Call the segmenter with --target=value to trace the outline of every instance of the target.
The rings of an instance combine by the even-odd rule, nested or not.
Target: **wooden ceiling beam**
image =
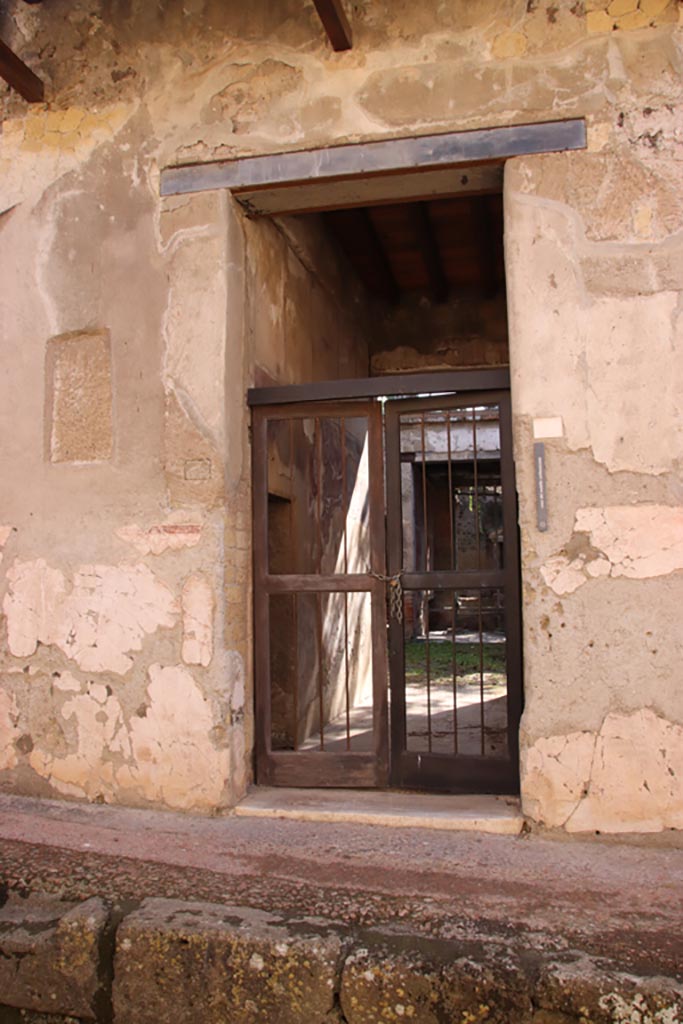
[[[33,103],[43,102],[44,97],[44,84],[34,73],[5,43],[0,40],[0,76],[27,101]]]
[[[364,208],[331,211],[324,214],[325,220],[334,234],[359,277],[370,291],[381,295],[392,304],[398,302],[400,295],[400,290],[384,248],[373,223],[368,209]]]
[[[496,227],[491,208],[489,196],[481,196],[476,201],[478,208],[478,234],[479,258],[482,286],[482,292],[485,299],[493,299],[497,293],[499,286],[496,263],[498,253],[496,242]]]
[[[334,50],[339,52],[352,48],[352,32],[351,27],[343,7],[342,0],[313,0],[317,12]]]
[[[413,211],[413,220],[415,233],[422,259],[425,266],[430,284],[430,289],[435,302],[440,303],[446,301],[450,290],[449,283],[446,277],[439,248],[430,218],[428,206],[424,201],[407,208]]]

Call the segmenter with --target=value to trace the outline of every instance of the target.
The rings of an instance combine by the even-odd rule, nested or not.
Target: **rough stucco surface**
[[[507,293],[523,570],[526,709],[522,725],[523,792],[530,815],[570,827],[593,827],[600,816],[622,828],[679,821],[683,776],[651,786],[649,818],[643,814],[640,774],[617,773],[609,788],[599,766],[619,757],[614,722],[668,748],[683,720],[680,667],[681,537],[683,193],[681,14],[674,0],[578,4],[472,2],[353,5],[354,48],[338,55],[330,50],[312,6],[284,0],[255,7],[202,0],[190,15],[177,4],[27,4],[14,0],[4,10],[3,38],[46,80],[48,102],[30,107],[7,89],[0,94],[0,291],[8,356],[0,382],[2,602],[0,719],[3,783],[21,790],[206,809],[235,802],[249,781],[252,719],[250,604],[251,524],[246,386],[368,374],[389,371],[423,360],[419,327],[402,323],[403,309],[381,326],[315,223],[248,221],[226,194],[159,198],[159,169],[173,164],[397,136],[585,116],[587,151],[512,159],[505,170]],[[441,363],[499,363],[504,322],[494,307],[440,355]],[[533,419],[560,416],[564,435],[546,442],[551,529],[536,532],[531,452]],[[60,368],[52,356],[72,344],[89,353]],[[449,316],[429,312],[433,330],[450,332]],[[194,724],[178,716],[182,701],[194,708]],[[172,757],[183,766],[175,783],[168,776]]]

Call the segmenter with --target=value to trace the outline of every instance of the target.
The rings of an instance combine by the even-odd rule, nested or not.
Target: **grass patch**
[[[430,679],[435,684],[453,681],[453,645],[450,641],[430,640],[429,645],[430,669]],[[426,677],[426,665],[427,643],[422,640],[412,640],[405,643],[405,673],[406,683],[418,684]],[[466,677],[479,677],[480,665],[480,645],[476,643],[463,643],[459,642],[455,645],[456,675],[460,681],[469,681]],[[484,679],[489,682],[499,682],[505,678],[506,670],[505,644],[500,644],[483,643],[482,652]]]

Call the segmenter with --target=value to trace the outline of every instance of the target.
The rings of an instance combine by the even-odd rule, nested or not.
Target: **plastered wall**
[[[683,824],[681,639],[681,343],[682,215],[681,16],[675,0],[422,2],[353,4],[354,48],[334,55],[311,6],[295,0],[248,4],[211,0],[188,5],[54,0],[34,7],[17,0],[3,8],[1,34],[46,81],[48,103],[30,107],[9,90],[1,93],[0,237],[3,367],[0,377],[2,595],[1,783],[18,791],[208,811],[235,802],[248,782],[251,740],[249,445],[243,395],[246,385],[368,373],[367,315],[313,226],[248,222],[223,192],[160,200],[157,174],[168,164],[427,132],[586,116],[588,151],[510,161],[505,186],[509,326],[522,542],[527,706],[522,731],[524,808],[534,820],[571,829],[660,829]],[[550,531],[535,530],[531,449],[534,419],[561,417],[561,435],[547,440]]]

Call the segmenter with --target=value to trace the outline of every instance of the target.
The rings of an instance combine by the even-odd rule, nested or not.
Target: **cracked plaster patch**
[[[683,569],[683,508],[657,505],[581,508],[576,513],[574,533],[587,536],[589,552],[570,558],[565,552],[549,557],[541,568],[541,575],[548,586],[558,595],[571,594],[589,579],[605,576],[643,579],[666,575]]]
[[[526,814],[550,827],[562,827],[576,807],[589,781],[595,742],[594,733],[577,731],[564,735],[556,735],[538,740],[525,754],[523,764],[524,780],[524,809]]]
[[[683,828],[683,727],[658,716],[648,707],[629,715],[612,713],[606,716],[599,732],[577,732],[540,739],[523,754],[523,794],[525,813],[551,827],[564,826],[569,832],[598,831],[614,833],[627,831],[656,832],[669,828]]]
[[[178,613],[177,603],[171,591],[144,565],[127,566],[87,565],[75,571],[70,589],[64,573],[49,566],[43,558],[28,562],[15,562],[7,574],[9,586],[3,605],[7,620],[9,650],[15,657],[28,657],[36,651],[38,643],[56,646],[83,670],[95,672],[108,671],[125,674],[134,663],[128,652],[141,650],[144,637],[162,627],[170,628],[175,625]]]
[[[201,541],[202,525],[194,523],[168,522],[145,529],[135,524],[128,525],[115,531],[117,536],[134,547],[143,556],[150,554],[158,555],[168,550],[174,551],[195,546]]]

